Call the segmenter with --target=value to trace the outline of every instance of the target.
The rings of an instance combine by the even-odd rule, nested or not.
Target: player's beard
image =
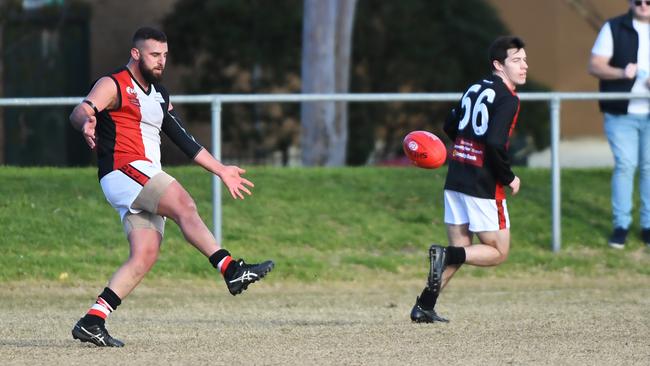
[[[153,69],[147,69],[142,60],[138,61],[138,66],[139,70],[146,82],[151,84],[158,83],[162,80],[162,72],[158,75],[154,74]]]

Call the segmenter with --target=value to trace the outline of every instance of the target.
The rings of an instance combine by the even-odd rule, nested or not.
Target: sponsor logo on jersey
[[[138,98],[138,94],[136,90],[130,86],[126,86],[125,90],[126,92],[126,96],[129,103],[139,108],[140,106],[140,102]]]
[[[140,108],[141,105],[139,99],[136,97],[130,97],[130,96],[127,98],[129,102],[130,103],[136,107]]]
[[[452,159],[459,162],[479,167],[482,167],[484,162],[484,144],[480,143],[479,142],[461,137],[456,139],[451,156]]]
[[[130,104],[131,104],[139,108],[140,106],[140,102],[138,98],[138,94],[136,90],[130,86],[126,86],[125,90],[126,92],[126,97]]]

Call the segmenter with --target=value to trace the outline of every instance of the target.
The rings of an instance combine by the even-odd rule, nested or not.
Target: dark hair
[[[495,69],[493,63],[495,60],[503,64],[504,64],[507,57],[507,50],[509,49],[516,48],[517,50],[521,49],[525,47],[525,43],[519,37],[513,36],[501,36],[494,41],[489,48],[489,60],[492,71]]]
[[[152,39],[163,43],[167,43],[167,38],[164,32],[150,27],[140,27],[135,33],[132,40],[134,47],[136,42],[144,40]]]

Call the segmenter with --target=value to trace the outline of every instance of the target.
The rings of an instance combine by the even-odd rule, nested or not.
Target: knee
[[[174,182],[165,192],[159,203],[157,213],[160,215],[168,217],[177,222],[197,213],[197,208],[193,199],[181,185],[176,182]]]
[[[494,266],[500,265],[506,261],[508,257],[508,252],[506,249],[505,251],[499,250],[499,256],[495,259]]]
[[[181,221],[189,219],[196,216],[197,212],[197,207],[195,203],[191,197],[187,196],[180,199],[177,204],[176,210],[175,210],[177,214],[174,221]]]
[[[488,266],[497,266],[503,263],[507,260],[509,252],[509,245],[495,240],[494,242],[486,243],[486,244],[491,246],[494,250],[494,254],[489,262]]]
[[[623,159],[617,159],[616,162],[615,166],[615,170],[620,174],[628,176],[633,176],[637,168],[638,164],[636,161]]]
[[[498,255],[495,256],[491,258],[490,259],[487,263],[484,263],[484,265],[490,267],[497,266],[503,263],[507,260],[508,254],[506,253],[498,252]]]
[[[158,250],[151,248],[139,252],[133,255],[130,260],[132,264],[132,268],[136,275],[137,276],[143,276],[150,271],[153,266],[157,260],[158,256]]]

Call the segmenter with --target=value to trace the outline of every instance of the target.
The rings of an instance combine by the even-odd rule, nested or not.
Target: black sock
[[[218,265],[220,261],[224,259],[225,257],[230,256],[230,254],[227,250],[223,249],[219,249],[219,250],[212,254],[209,258],[210,263],[211,263],[214,268],[218,269]]]
[[[97,297],[103,299],[114,311],[121,304],[121,300],[118,295],[113,292],[109,287],[105,287],[102,293]],[[83,318],[83,322],[88,326],[95,325],[104,325],[105,319],[95,315],[90,314],[86,314]]]
[[[428,310],[432,310],[435,306],[437,301],[438,295],[427,287],[425,287],[422,292],[418,300],[418,303],[423,309]]]
[[[463,247],[448,246],[446,249],[446,265],[457,265],[465,263],[466,259],[466,255],[465,248]]]
[[[121,304],[121,300],[118,295],[113,292],[110,288],[106,287],[103,291],[99,296],[103,298],[113,309],[114,311]]]
[[[212,264],[214,268],[219,269],[218,265],[224,258],[232,256],[227,250],[223,249],[219,249],[219,250],[210,256],[209,259],[210,263]],[[239,265],[239,263],[234,260],[231,260],[226,269],[223,273],[224,280],[229,280],[233,277],[235,272]]]

